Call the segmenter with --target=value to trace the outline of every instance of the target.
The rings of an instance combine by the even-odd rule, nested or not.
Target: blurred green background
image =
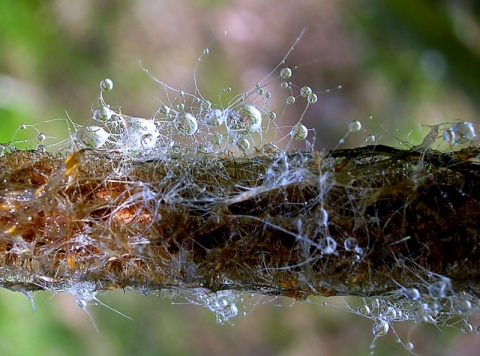
[[[480,39],[479,4],[467,1],[441,2],[424,0],[410,1],[371,1],[299,0],[286,2],[249,0],[153,1],[74,0],[36,1],[0,1],[0,142],[11,141],[20,123],[33,124],[68,116],[80,124],[91,118],[91,108],[97,106],[98,82],[107,77],[114,80],[115,87],[106,100],[129,115],[149,117],[155,112],[165,91],[142,72],[139,62],[158,78],[176,88],[193,93],[193,70],[204,49],[214,40],[209,53],[199,64],[198,83],[205,98],[216,98],[221,89],[228,86],[240,93],[252,87],[274,69],[305,26],[306,33],[287,60],[288,65],[299,66],[291,80],[298,85],[309,85],[320,93],[318,103],[311,107],[303,123],[317,130],[316,147],[333,147],[346,132],[350,121],[361,120],[364,130],[347,138],[347,146],[362,144],[366,136],[374,134],[384,143],[397,145],[405,139],[417,144],[421,138],[419,126],[458,121],[478,122],[480,83]],[[159,354],[300,355],[369,355],[372,336],[370,322],[345,311],[322,306],[320,301],[311,304],[283,302],[283,307],[261,301],[244,317],[232,320],[234,325],[216,325],[214,316],[204,308],[188,305],[173,305],[170,299],[143,296],[134,292],[111,292],[99,298],[133,319],[128,320],[104,307],[94,306],[88,309],[100,330],[97,334],[88,316],[68,295],[36,294],[37,312],[32,312],[26,297],[7,291],[0,291],[0,352],[5,355]],[[480,344],[480,336],[443,331],[423,325],[415,328],[410,336],[420,354],[475,354]],[[377,354],[406,354],[391,332],[377,342]],[[66,135],[65,121],[43,125],[46,135],[62,138]],[[284,125],[293,125],[304,107],[297,104],[285,119]],[[399,326],[399,333],[405,339],[412,324]],[[272,89],[282,104],[285,96],[277,87]],[[342,90],[324,91],[342,85]]]

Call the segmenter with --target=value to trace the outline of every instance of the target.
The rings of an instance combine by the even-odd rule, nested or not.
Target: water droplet
[[[102,80],[100,83],[100,89],[103,91],[109,91],[113,89],[113,85],[114,85],[112,80],[107,78],[107,79]]]
[[[180,134],[185,135],[192,135],[196,132],[198,128],[198,124],[196,119],[192,114],[188,113],[180,113],[176,118],[174,121],[174,125],[176,129]]]
[[[310,104],[315,104],[317,102],[318,98],[316,94],[314,93],[313,93],[309,95],[308,94],[307,101]]]
[[[39,133],[37,137],[38,140],[43,142],[46,138],[46,135],[42,133]]]
[[[24,124],[21,124],[19,127],[19,129],[24,130],[28,127]]]
[[[307,138],[308,134],[308,130],[306,126],[301,124],[298,124],[294,126],[291,131],[291,135],[293,138],[294,139],[299,141],[304,140]]]
[[[176,109],[180,111],[184,110],[184,104],[182,103],[178,104],[177,104],[176,108],[178,108]]]
[[[260,88],[256,89],[257,96],[258,95],[262,95],[264,94],[264,90],[263,88]]]
[[[301,96],[306,98],[310,96],[313,92],[311,88],[307,86],[303,86],[300,90],[300,92]]]
[[[201,104],[202,110],[207,111],[211,109],[211,105],[212,105],[210,101],[206,100],[203,100]]]
[[[415,301],[420,299],[421,295],[418,289],[412,287],[404,290],[404,296],[408,299]]]
[[[208,55],[210,51],[209,52],[209,48],[205,48],[203,52],[205,55]]]
[[[288,82],[282,82],[281,84],[281,88],[285,89],[288,88],[289,88],[289,86]]]
[[[94,111],[93,115],[93,119],[97,121],[106,121],[111,119],[111,117],[116,113],[104,105],[98,109]]]
[[[247,153],[250,148],[251,144],[249,140],[245,138],[239,138],[241,139],[237,140],[237,147],[245,154]]]
[[[286,79],[291,77],[292,75],[292,71],[289,67],[285,67],[280,70],[280,77]]]
[[[335,252],[337,245],[336,241],[330,236],[327,236],[327,237],[320,239],[320,240],[317,246],[324,254],[331,254]]]
[[[372,329],[373,334],[377,337],[383,336],[387,334],[389,330],[389,326],[390,327],[388,322],[381,320],[377,320],[379,321],[376,321]]]
[[[224,121],[224,116],[221,110],[217,109],[212,110],[208,111],[204,118],[204,124],[208,127],[218,127],[222,125]]]
[[[286,100],[286,104],[290,105],[295,103],[295,99],[296,100],[294,96],[288,96]]]
[[[181,89],[178,93],[180,97],[183,97],[185,94],[186,93],[182,90]]]
[[[476,133],[473,124],[469,122],[461,122],[454,125],[449,129],[444,132],[443,136],[445,141],[453,145],[468,143],[476,137]]]
[[[461,331],[464,333],[471,333],[473,330],[473,326],[471,324],[467,323],[466,324],[462,326]]]
[[[408,343],[405,343],[405,347],[408,351],[412,351],[414,348],[414,344],[410,342],[406,342]]]
[[[376,138],[374,135],[370,135],[366,137],[365,140],[367,142],[375,142]]]
[[[242,106],[235,110],[224,110],[224,120],[226,125],[229,132],[236,132],[244,134],[254,132],[260,130],[262,121],[261,113],[255,106],[249,105],[245,105],[247,106]]]
[[[227,87],[222,90],[225,92],[231,92],[232,90],[232,88],[231,87]]]
[[[79,143],[87,148],[95,149],[103,146],[108,139],[110,135],[102,127],[96,126],[86,126],[81,128],[75,133],[74,137]]]
[[[362,305],[357,308],[357,313],[361,315],[367,316],[370,315],[371,311],[368,305]]]
[[[361,122],[357,120],[350,122],[348,126],[350,132],[357,132],[361,130],[362,126]]]
[[[265,98],[267,99],[270,99],[272,95],[270,92],[268,92],[265,94]]]
[[[354,237],[348,237],[344,242],[344,246],[345,250],[349,251],[353,251],[358,246],[358,242],[356,238]]]
[[[36,147],[37,152],[41,153],[45,153],[46,151],[46,146],[44,145],[41,144],[37,145],[37,149]]]
[[[275,120],[277,116],[275,112],[271,111],[268,113],[268,115],[271,120]]]

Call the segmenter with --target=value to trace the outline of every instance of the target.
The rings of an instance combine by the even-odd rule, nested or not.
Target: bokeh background
[[[0,2],[0,143],[20,139],[17,129],[21,123],[32,124],[67,116],[80,124],[91,118],[91,108],[97,106],[98,82],[107,77],[114,80],[115,88],[108,96],[107,101],[129,115],[149,117],[157,110],[163,89],[142,72],[139,62],[159,79],[178,89],[194,92],[193,71],[200,55],[208,45],[211,52],[202,58],[197,71],[198,83],[204,96],[213,99],[227,85],[240,93],[252,87],[277,66],[304,27],[307,31],[287,60],[288,66],[299,66],[291,80],[298,85],[309,85],[320,93],[318,103],[309,110],[303,122],[310,128],[316,128],[316,147],[334,147],[347,130],[351,120],[361,120],[364,130],[347,138],[346,147],[363,144],[367,136],[375,135],[382,143],[400,145],[405,141],[415,144],[421,141],[422,126],[455,121],[478,121],[480,105],[480,4],[471,1],[391,0],[352,1],[318,0],[275,1],[271,0],[130,1],[124,0],[21,0]],[[137,292],[110,292],[98,299],[134,319],[129,320],[102,306],[91,306],[89,311],[98,328],[97,333],[88,315],[67,295],[35,294],[37,312],[32,312],[29,301],[22,294],[0,291],[0,352],[5,355],[76,355],[91,354],[114,355],[222,355],[332,355],[369,355],[372,338],[371,322],[347,312],[345,307],[322,307],[323,299],[305,303],[278,300],[268,303],[261,299],[251,305],[246,316],[232,320],[233,325],[217,325],[213,314],[201,307],[184,304],[179,300],[152,296],[146,298]],[[404,324],[396,328],[405,341],[409,334],[418,354],[478,354],[480,335],[464,335],[457,330],[442,330],[426,325]],[[376,354],[406,354],[391,332],[377,342]],[[47,122],[42,129],[48,136],[61,137],[65,134],[65,121]],[[297,104],[284,119],[286,125],[294,125],[304,107]],[[285,97],[278,88],[272,88],[280,104]],[[343,300],[333,300],[333,304],[343,305]],[[326,90],[341,85],[341,90]]]

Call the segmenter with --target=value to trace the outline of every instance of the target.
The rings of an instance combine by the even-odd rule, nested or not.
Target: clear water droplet
[[[308,134],[308,130],[306,126],[301,124],[298,124],[294,126],[291,131],[291,135],[295,141],[296,140],[299,141],[304,140],[307,138]]]
[[[376,138],[374,135],[370,135],[366,137],[365,140],[367,142],[375,142]]]
[[[372,329],[372,331],[375,336],[376,337],[380,337],[385,335],[388,333],[390,325],[389,324],[389,323],[383,320],[379,320],[377,321],[376,321]]]
[[[46,138],[46,135],[43,133],[39,133],[37,137],[38,140],[43,142]]]
[[[271,111],[268,113],[268,116],[270,120],[275,120],[277,116],[275,112]]]
[[[315,104],[318,100],[317,94],[313,93],[309,95],[308,94],[307,101],[310,104]]]
[[[405,343],[405,347],[408,351],[412,351],[414,348],[414,344],[410,342],[406,342],[408,343]]]
[[[415,301],[420,299],[421,295],[418,289],[413,287],[412,287],[404,290],[404,295],[407,299]]]
[[[285,67],[280,70],[280,77],[286,79],[291,77],[292,75],[292,71],[289,67]]]
[[[327,237],[320,239],[317,246],[324,254],[332,254],[336,251],[337,243],[331,236],[327,236]]]
[[[356,238],[354,237],[348,237],[344,242],[344,246],[345,250],[350,251],[354,251],[357,246],[358,246],[358,242]]]
[[[19,129],[24,130],[28,127],[24,124],[21,124],[19,127]]]
[[[362,126],[361,122],[357,120],[350,122],[348,126],[350,132],[357,132],[361,130]]]
[[[473,330],[473,326],[471,324],[467,323],[463,325],[461,329],[462,333],[463,333],[467,334],[472,332]]]
[[[197,131],[198,127],[198,123],[196,119],[192,114],[188,113],[180,113],[176,118],[174,121],[174,125],[176,129],[180,134],[190,136],[188,135],[192,135]]]
[[[284,89],[289,88],[289,83],[287,82],[282,82],[280,86]]]
[[[237,140],[237,147],[245,154],[247,153],[250,148],[251,144],[249,140],[245,138],[239,138],[241,139]]]
[[[103,91],[108,91],[112,90],[114,85],[112,80],[107,78],[107,79],[102,80],[100,83],[100,89]]]
[[[306,98],[310,96],[313,92],[311,88],[307,86],[303,86],[300,90],[300,92],[301,96]]]
[[[207,127],[211,127],[212,128],[221,126],[224,122],[224,117],[225,117],[222,111],[218,109],[214,109],[207,112],[204,118],[204,123]]]
[[[368,305],[362,305],[357,308],[357,313],[361,315],[367,316],[370,315],[371,311]]]
[[[294,96],[288,96],[286,100],[286,104],[290,105],[295,103],[295,99],[296,100]]]

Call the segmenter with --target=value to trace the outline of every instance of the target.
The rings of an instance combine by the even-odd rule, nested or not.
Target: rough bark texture
[[[408,151],[378,145],[367,147],[321,153],[296,152],[241,158],[222,158],[200,155],[128,160],[118,153],[82,150],[65,157],[30,151],[7,152],[0,160],[0,280],[3,287],[15,290],[66,290],[76,283],[93,282],[97,290],[120,288],[148,289],[205,288],[216,291],[225,289],[304,298],[310,295],[344,295],[379,296],[413,287],[423,294],[445,294],[465,292],[480,296],[479,266],[480,206],[480,169],[475,148],[469,148],[458,152]]]

